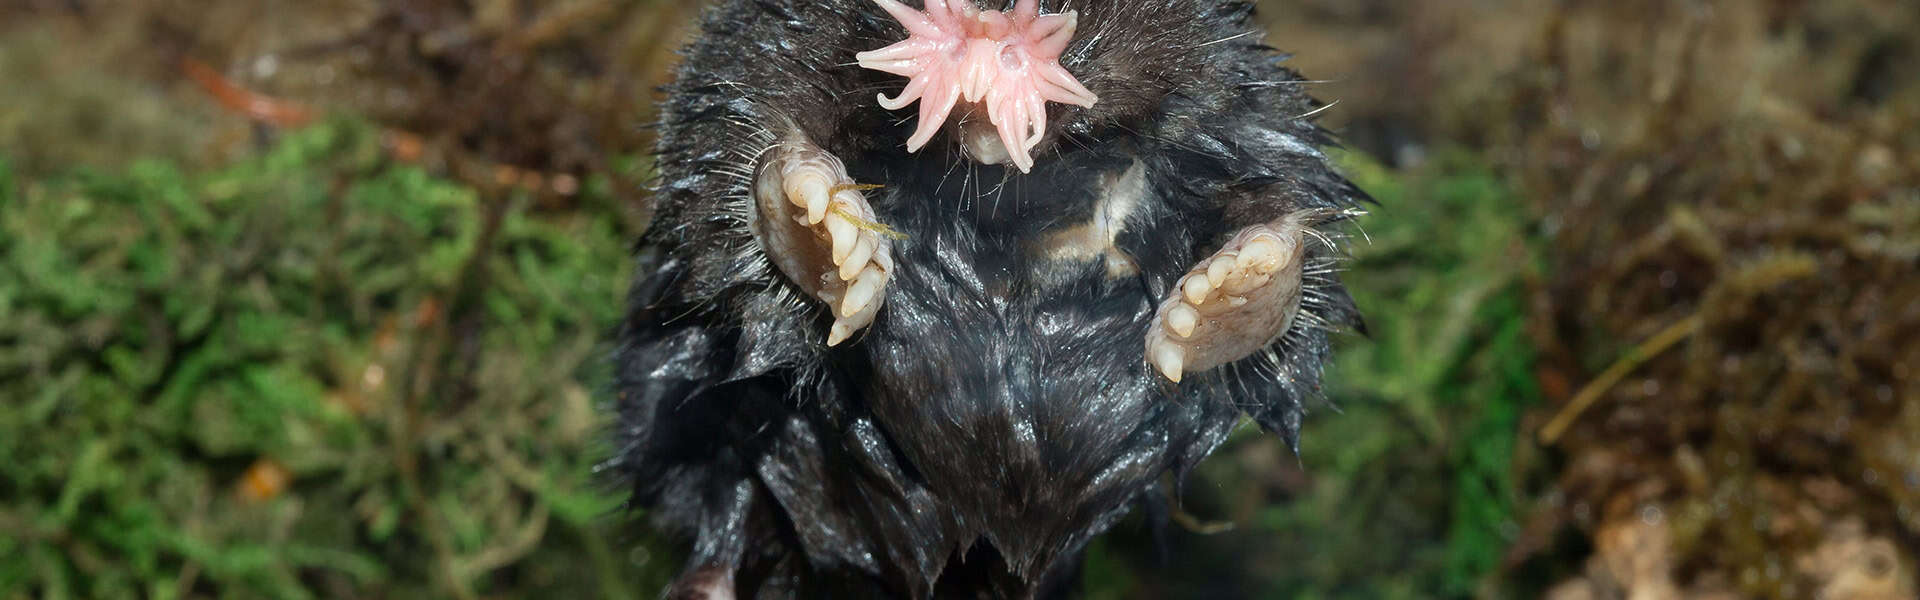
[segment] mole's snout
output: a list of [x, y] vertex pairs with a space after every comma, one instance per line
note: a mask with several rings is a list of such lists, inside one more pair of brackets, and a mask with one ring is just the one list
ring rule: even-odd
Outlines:
[[925, 12], [917, 11], [895, 0], [874, 0], [906, 28], [910, 38], [884, 48], [857, 54], [860, 66], [910, 78], [905, 88], [893, 99], [880, 94], [879, 104], [892, 111], [920, 102], [918, 127], [906, 143], [909, 153], [919, 150], [938, 132], [962, 99], [974, 106], [970, 109], [984, 113], [999, 141], [998, 149], [970, 134], [966, 139], [971, 155], [978, 160], [1003, 156], [1024, 173], [1033, 167], [1032, 152], [1047, 132], [1046, 101], [1092, 108], [1098, 99], [1058, 62], [1078, 28], [1078, 11], [1040, 16], [1037, 0], [1021, 0], [1008, 12], [979, 10], [971, 0], [927, 0]]

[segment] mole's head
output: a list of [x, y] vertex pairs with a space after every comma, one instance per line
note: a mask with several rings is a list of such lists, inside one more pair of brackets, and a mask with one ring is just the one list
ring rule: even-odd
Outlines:
[[1329, 331], [1359, 320], [1332, 267], [1341, 237], [1332, 225], [1357, 212], [1363, 196], [1328, 166], [1323, 132], [1307, 120], [1318, 107], [1252, 27], [1248, 4], [1225, 0], [1018, 1], [984, 7], [971, 0], [927, 0], [918, 8], [892, 0], [735, 0], [712, 10], [670, 93], [661, 129], [659, 205], [622, 352], [623, 469], [667, 524], [697, 537], [691, 582], [750, 572], [756, 586], [870, 585], [912, 596], [972, 590], [1023, 597], [1072, 572], [1080, 549], [1136, 502], [1152, 501], [1165, 474], [1181, 475], [1217, 446], [1244, 415], [1290, 438], [1297, 434], [1303, 401], [1316, 394]]

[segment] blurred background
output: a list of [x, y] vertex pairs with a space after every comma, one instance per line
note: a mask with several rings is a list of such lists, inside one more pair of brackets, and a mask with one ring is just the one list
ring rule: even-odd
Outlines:
[[[652, 0], [0, 0], [0, 598], [651, 598], [679, 565], [675, 548], [652, 537], [593, 467], [606, 454], [605, 359], [648, 210], [644, 189], [652, 103], [697, 6]], [[1920, 36], [1920, 10], [1909, 0], [1266, 0], [1261, 18], [1330, 108], [1321, 118], [1347, 141], [1346, 171], [1380, 200], [1346, 274], [1373, 334], [1346, 338], [1296, 457], [1271, 437], [1243, 430], [1194, 476], [1165, 535], [1131, 519], [1093, 546], [1085, 584], [1090, 598], [1818, 598], [1915, 599], [1920, 540]]]

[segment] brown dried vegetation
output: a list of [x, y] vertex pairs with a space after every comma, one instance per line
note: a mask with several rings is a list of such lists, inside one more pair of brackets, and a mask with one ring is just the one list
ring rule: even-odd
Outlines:
[[[1331, 64], [1339, 73], [1389, 73], [1410, 88], [1377, 99], [1354, 81], [1336, 84], [1353, 94], [1355, 131], [1405, 131], [1414, 140], [1446, 139], [1483, 149], [1536, 207], [1550, 246], [1550, 273], [1536, 285], [1533, 329], [1547, 404], [1525, 426], [1541, 436], [1541, 449], [1522, 449], [1521, 468], [1558, 470], [1537, 477], [1540, 509], [1510, 557], [1513, 566], [1550, 562], [1557, 532], [1580, 531], [1596, 551], [1587, 573], [1557, 590], [1564, 598], [1665, 597], [1855, 598], [1914, 597], [1915, 557], [1920, 555], [1920, 236], [1920, 47], [1911, 33], [1920, 21], [1909, 2], [1677, 1], [1484, 2], [1482, 12], [1380, 7], [1377, 19], [1410, 34]], [[1555, 381], [1594, 382], [1580, 399]]]

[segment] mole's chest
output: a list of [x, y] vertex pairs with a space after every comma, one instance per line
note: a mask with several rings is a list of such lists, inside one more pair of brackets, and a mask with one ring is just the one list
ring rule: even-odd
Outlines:
[[[875, 211], [898, 233], [895, 247], [903, 262], [943, 268], [952, 281], [927, 283], [956, 289], [973, 288], [1007, 303], [1061, 301], [1070, 295], [1098, 301], [1088, 293], [1107, 292], [1108, 283], [1136, 279], [1141, 274], [1134, 246], [1151, 230], [1169, 226], [1153, 219], [1167, 209], [1162, 192], [1151, 187], [1147, 168], [1141, 161], [1120, 151], [1089, 151], [1064, 155], [1025, 176], [1010, 169], [974, 165], [962, 158], [929, 153], [905, 160], [876, 160], [874, 169], [853, 175], [863, 180], [888, 181], [888, 189], [873, 194]], [[1178, 241], [1186, 235], [1156, 236]]]

